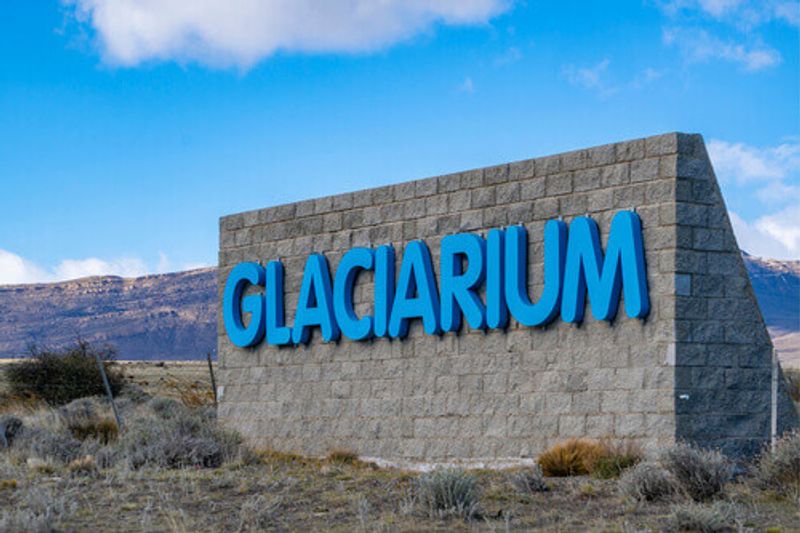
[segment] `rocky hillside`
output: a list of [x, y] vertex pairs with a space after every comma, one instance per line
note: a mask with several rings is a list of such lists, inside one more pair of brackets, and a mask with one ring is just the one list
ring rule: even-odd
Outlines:
[[121, 359], [185, 359], [205, 357], [205, 353], [216, 349], [216, 268], [205, 268], [191, 271], [126, 279], [111, 276], [86, 278], [58, 283], [0, 286], [0, 357], [22, 355], [30, 343], [55, 347], [74, 341], [78, 336], [90, 342], [109, 343], [117, 347]]
[[788, 365], [800, 367], [800, 261], [783, 261], [757, 258], [744, 254], [745, 261], [761, 310], [782, 360]]
[[[58, 346], [73, 341], [78, 337], [94, 342], [107, 342], [116, 345], [121, 359], [187, 359], [204, 357], [206, 352], [214, 352], [216, 344], [216, 269], [208, 268], [192, 271], [127, 279], [116, 277], [94, 277], [59, 283], [7, 286], [0, 286], [0, 357], [25, 354], [27, 344], [34, 343], [49, 346]], [[800, 366], [800, 261], [780, 261], [760, 259], [745, 254], [745, 259], [763, 314], [784, 359], [794, 366]]]

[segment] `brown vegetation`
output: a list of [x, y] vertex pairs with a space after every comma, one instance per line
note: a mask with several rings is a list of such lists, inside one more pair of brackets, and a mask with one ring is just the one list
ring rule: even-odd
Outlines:
[[[642, 452], [631, 443], [578, 439], [557, 445], [540, 456], [540, 464], [506, 471], [443, 469], [422, 473], [377, 467], [345, 449], [336, 449], [319, 459], [269, 449], [254, 453], [241, 446], [239, 438], [217, 425], [213, 410], [205, 406], [191, 407], [167, 384], [171, 398], [151, 397], [148, 393], [130, 385], [118, 400], [124, 428], [118, 432], [108, 405], [103, 397], [78, 400], [57, 408], [22, 409], [14, 418], [21, 420], [22, 430], [14, 435], [10, 448], [0, 450], [0, 502], [0, 530], [101, 530], [152, 531], [222, 530], [239, 531], [280, 530], [379, 530], [420, 531], [539, 529], [554, 531], [605, 530], [682, 530], [727, 531], [745, 524], [749, 528], [788, 531], [795, 527], [800, 493], [800, 433], [784, 437], [775, 453], [766, 452], [753, 466], [751, 474], [733, 482], [726, 459], [683, 444], [644, 461]], [[543, 478], [546, 472], [569, 472], [571, 476]]]

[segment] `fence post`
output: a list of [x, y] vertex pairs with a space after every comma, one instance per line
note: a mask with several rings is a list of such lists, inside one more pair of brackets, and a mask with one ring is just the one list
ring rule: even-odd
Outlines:
[[207, 351], [207, 359], [210, 376], [213, 393], [214, 401], [214, 405], [216, 409], [218, 406], [217, 388], [212, 363], [211, 353]]
[[122, 428], [122, 424], [121, 419], [114, 400], [112, 392], [105, 370], [104, 365], [99, 353], [95, 352], [95, 356], [105, 389], [115, 417], [118, 427], [121, 432]]
[[773, 453], [775, 452], [777, 437], [777, 424], [778, 382], [778, 362], [777, 351], [773, 346], [772, 355], [772, 365], [771, 388], [771, 449]]

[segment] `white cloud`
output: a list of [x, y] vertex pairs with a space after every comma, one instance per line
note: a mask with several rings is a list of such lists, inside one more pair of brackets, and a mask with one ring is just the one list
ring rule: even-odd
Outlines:
[[462, 25], [481, 24], [507, 9], [513, 0], [171, 0], [61, 0], [71, 8], [79, 21], [89, 23], [97, 33], [102, 54], [109, 63], [131, 67], [146, 61], [193, 61], [214, 66], [235, 66], [246, 68], [280, 50], [306, 52], [358, 52], [378, 49], [429, 30], [436, 24]]
[[700, 7], [706, 12], [716, 17], [720, 17], [726, 13], [736, 9], [742, 5], [743, 0], [699, 0]]
[[731, 143], [720, 140], [712, 139], [708, 144], [709, 154], [716, 169], [723, 179], [733, 179], [741, 183], [756, 181], [769, 181], [782, 180], [793, 173], [800, 172], [800, 142], [795, 141], [783, 143], [774, 147], [761, 148], [741, 143]]
[[729, 213], [730, 219], [740, 248], [753, 255], [768, 258], [788, 260], [797, 260], [800, 256], [800, 207], [792, 206], [773, 215], [764, 216], [759, 218], [752, 223], [747, 222], [734, 212]]
[[595, 91], [602, 97], [607, 97], [617, 92], [617, 88], [608, 84], [606, 79], [610, 60], [606, 58], [594, 65], [589, 67], [577, 67], [571, 64], [563, 67], [562, 73], [570, 84], [586, 89]]
[[[110, 260], [105, 260], [94, 257], [82, 259], [65, 259], [58, 263], [54, 268], [48, 269], [9, 251], [0, 249], [0, 284], [44, 283], [75, 279], [92, 276], [105, 276], [109, 275], [125, 277], [137, 277], [150, 274], [174, 271], [172, 263], [164, 252], [159, 252], [159, 259], [155, 267], [151, 267], [141, 259], [133, 257], [127, 257]], [[180, 269], [187, 270], [208, 266], [201, 263], [187, 263]]]
[[795, 26], [800, 26], [800, 4], [795, 0], [668, 0], [660, 2], [660, 6], [664, 12], [673, 17], [685, 13], [698, 13], [719, 21], [729, 22], [739, 27], [747, 29], [773, 21], [778, 21]]
[[54, 269], [53, 274], [56, 280], [74, 279], [91, 276], [114, 275], [125, 277], [136, 277], [144, 275], [148, 273], [148, 269], [142, 260], [135, 258], [123, 258], [112, 261], [107, 261], [97, 258], [85, 258], [87, 259], [74, 260], [70, 259], [64, 260]]
[[0, 249], [0, 284], [10, 284], [33, 283], [48, 280], [50, 274], [36, 264], [6, 250]]
[[800, 141], [791, 140], [772, 147], [757, 147], [743, 143], [734, 143], [713, 139], [708, 144], [709, 155], [723, 186], [732, 192], [736, 189], [748, 196], [755, 207], [767, 214], [748, 222], [736, 213], [731, 213], [731, 219], [740, 247], [749, 253], [764, 257], [783, 259], [796, 259], [800, 257]]
[[763, 44], [749, 46], [731, 41], [724, 41], [702, 29], [682, 27], [674, 27], [663, 30], [663, 40], [666, 45], [677, 46], [687, 62], [692, 63], [701, 63], [716, 59], [727, 61], [741, 65], [748, 72], [754, 72], [778, 65], [781, 61], [781, 56], [778, 51]]
[[475, 90], [473, 81], [471, 77], [466, 77], [462, 83], [458, 87], [459, 92], [470, 94], [474, 93]]

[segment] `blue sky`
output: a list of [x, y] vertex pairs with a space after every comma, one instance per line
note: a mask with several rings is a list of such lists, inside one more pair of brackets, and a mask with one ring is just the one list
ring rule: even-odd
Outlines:
[[175, 270], [216, 262], [218, 216], [239, 211], [674, 130], [703, 133], [709, 146], [742, 247], [760, 256], [800, 259], [800, 130], [798, 36], [800, 8], [794, 0], [657, 0], [620, 2], [473, 0], [358, 0], [234, 1], [98, 0], [42, 1], [12, 0], [0, 3], [0, 222], [0, 283], [45, 281], [104, 273], [128, 275]]

